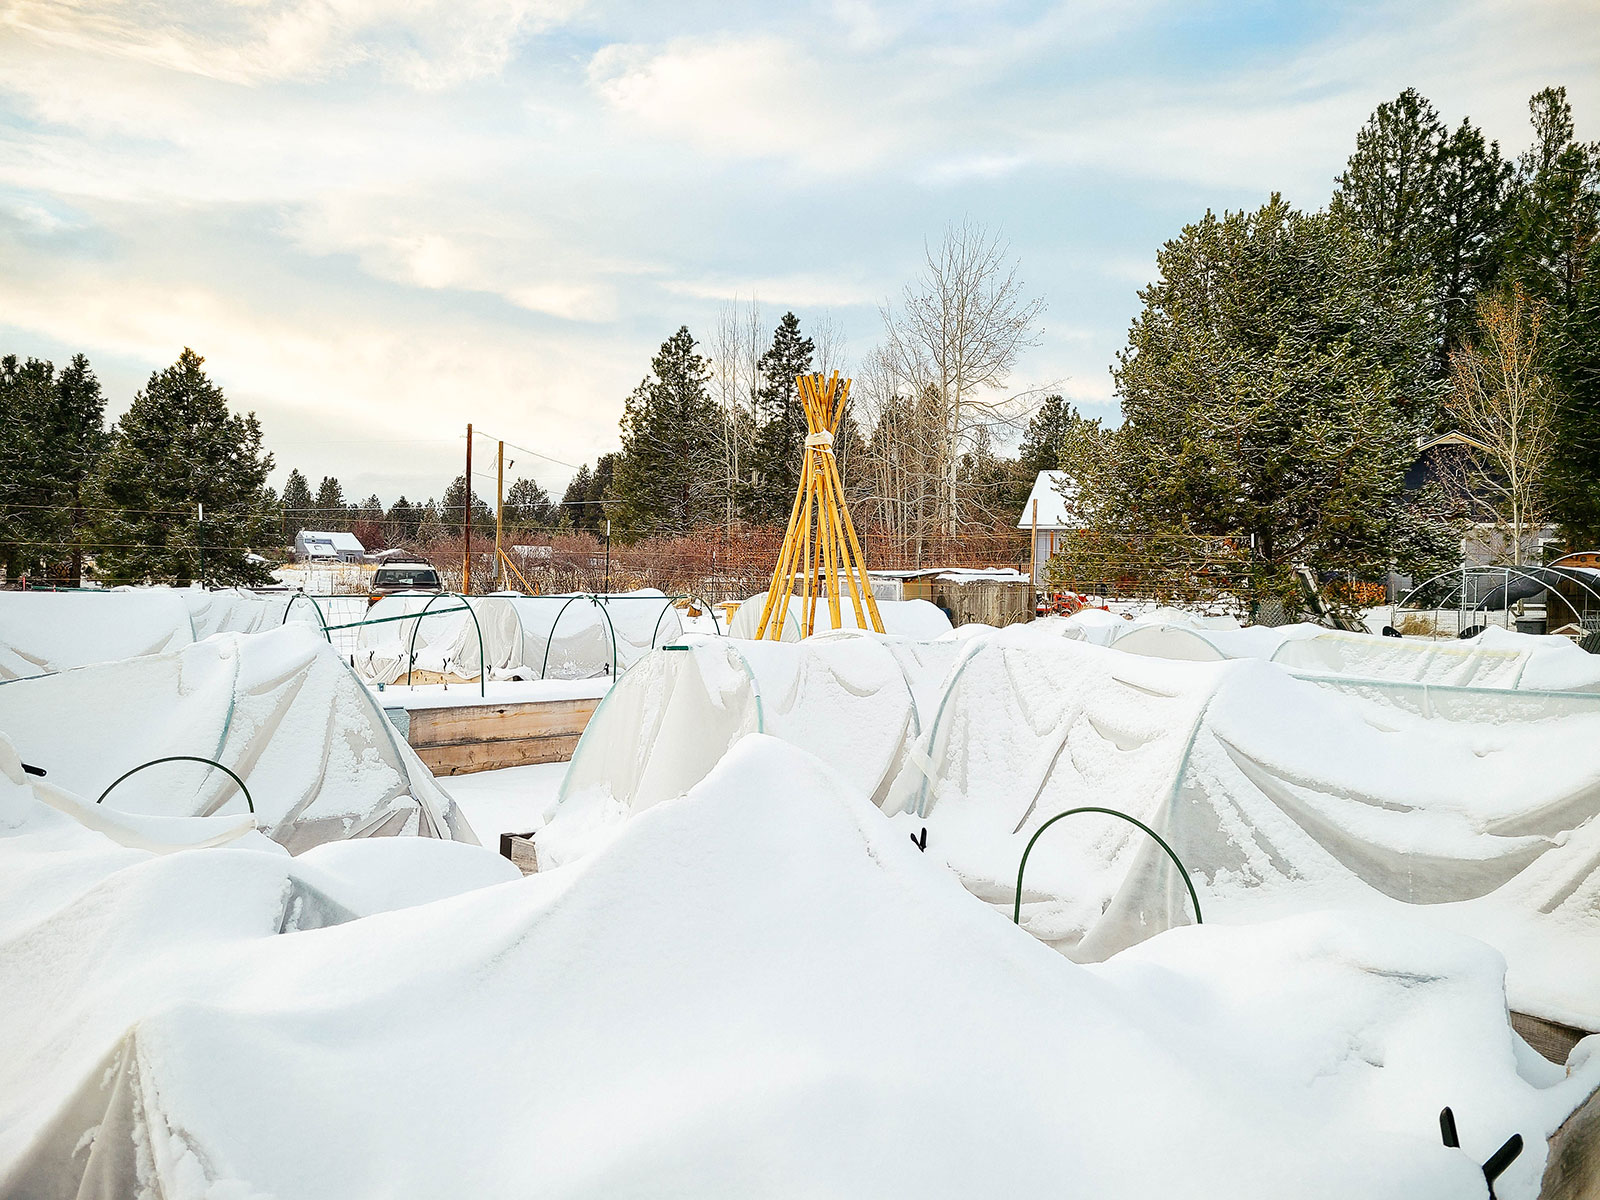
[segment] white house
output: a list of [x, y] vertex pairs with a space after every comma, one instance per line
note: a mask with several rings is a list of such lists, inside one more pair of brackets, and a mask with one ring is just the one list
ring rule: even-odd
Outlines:
[[360, 541], [351, 533], [302, 530], [296, 535], [294, 547], [296, 557], [309, 561], [358, 563], [362, 561], [366, 551]]
[[1032, 575], [1035, 588], [1042, 587], [1047, 562], [1057, 547], [1057, 542], [1062, 532], [1079, 527], [1071, 509], [1071, 499], [1077, 490], [1066, 482], [1066, 473], [1059, 471], [1044, 471], [1039, 473], [1017, 524], [1017, 529], [1033, 531]]

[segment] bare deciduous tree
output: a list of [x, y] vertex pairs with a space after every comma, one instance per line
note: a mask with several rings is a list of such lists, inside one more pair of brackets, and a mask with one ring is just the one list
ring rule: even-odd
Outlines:
[[899, 312], [886, 305], [881, 311], [886, 330], [885, 357], [900, 394], [922, 397], [931, 392], [939, 401], [941, 432], [938, 449], [938, 473], [941, 483], [938, 520], [947, 536], [955, 536], [960, 509], [958, 490], [962, 449], [980, 426], [1015, 422], [1020, 398], [1000, 394], [1021, 352], [1039, 341], [1035, 325], [1044, 308], [1044, 300], [1026, 296], [1017, 263], [1008, 259], [1009, 247], [1000, 236], [969, 220], [948, 227], [938, 248], [925, 247], [925, 271], [904, 289]]
[[759, 364], [762, 351], [761, 313], [759, 301], [753, 296], [747, 305], [735, 297], [720, 308], [710, 345], [713, 395], [719, 409], [717, 487], [727, 523], [731, 525], [738, 513], [740, 495], [756, 425], [753, 400], [760, 385]]
[[1479, 337], [1451, 354], [1452, 389], [1446, 403], [1462, 434], [1477, 445], [1461, 459], [1466, 477], [1463, 481], [1472, 495], [1491, 503], [1509, 529], [1514, 565], [1521, 565], [1523, 534], [1538, 524], [1542, 515], [1542, 482], [1554, 445], [1554, 397], [1551, 382], [1541, 365], [1542, 305], [1518, 286], [1485, 296], [1478, 304]]

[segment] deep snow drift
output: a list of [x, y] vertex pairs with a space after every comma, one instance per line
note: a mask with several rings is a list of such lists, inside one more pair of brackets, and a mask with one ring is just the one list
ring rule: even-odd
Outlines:
[[[819, 761], [770, 737], [745, 738], [688, 797], [654, 806], [575, 867], [308, 931], [284, 920], [297, 860], [240, 844], [159, 856], [118, 846], [44, 804], [0, 743], [0, 1195], [328, 1197], [669, 1196], [1238, 1196], [1459, 1198], [1484, 1192], [1477, 1164], [1514, 1131], [1529, 1147], [1500, 1183], [1501, 1197], [1534, 1197], [1548, 1133], [1600, 1082], [1600, 1054], [1564, 1072], [1535, 1058], [1507, 1027], [1497, 956], [1479, 943], [1390, 919], [1310, 917], [1245, 929], [1175, 929], [1101, 967], [1078, 967], [979, 905], [865, 800], [844, 794]], [[1465, 1150], [1440, 1146], [1437, 1112], [1456, 1108]], [[475, 848], [416, 841], [420, 860]]]
[[[0, 732], [9, 738], [24, 761], [48, 769], [50, 781], [93, 800], [125, 772], [164, 755], [192, 755], [217, 760], [244, 778], [263, 831], [295, 852], [329, 840], [384, 834], [410, 834], [472, 841], [474, 836], [453, 803], [321, 634], [292, 625], [257, 634], [222, 634], [177, 650], [0, 684]], [[229, 776], [202, 763], [171, 762], [141, 771], [119, 784], [103, 803], [127, 812], [179, 816], [246, 812], [245, 799]]]
[[552, 866], [573, 860], [609, 835], [627, 816], [684, 793], [705, 777], [741, 736], [762, 731], [823, 756], [834, 766], [844, 784], [862, 797], [881, 802], [907, 751], [938, 704], [943, 682], [960, 649], [958, 642], [924, 643], [872, 633], [836, 632], [790, 643], [693, 637], [676, 649], [652, 654], [619, 680], [594, 714], [577, 749], [549, 823], [538, 833], [540, 863]]

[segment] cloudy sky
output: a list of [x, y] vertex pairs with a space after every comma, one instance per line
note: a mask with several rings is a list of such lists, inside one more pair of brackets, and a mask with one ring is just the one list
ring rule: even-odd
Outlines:
[[615, 447], [622, 402], [661, 341], [683, 323], [704, 337], [726, 298], [757, 296], [770, 326], [785, 309], [839, 326], [847, 360], [865, 355], [880, 334], [879, 306], [917, 271], [924, 241], [965, 216], [1005, 232], [1030, 289], [1048, 302], [1040, 344], [1018, 368], [1016, 388], [1055, 381], [1088, 411], [1116, 413], [1109, 372], [1161, 241], [1207, 210], [1259, 205], [1275, 189], [1307, 208], [1322, 205], [1367, 113], [1407, 85], [1420, 88], [1452, 124], [1469, 115], [1513, 154], [1526, 144], [1526, 98], [1547, 83], [1569, 87], [1582, 137], [1600, 138], [1600, 25], [1594, 0], [1272, 4], [1243, 0], [1095, 0], [1067, 3], [584, 3], [580, 0], [148, 0], [0, 0], [0, 351], [54, 358], [87, 352], [119, 412], [148, 375], [192, 345], [235, 404], [258, 412], [281, 469], [340, 476], [349, 495], [438, 495], [458, 469], [466, 421], [560, 460], [517, 453], [513, 473], [563, 487], [573, 464]]

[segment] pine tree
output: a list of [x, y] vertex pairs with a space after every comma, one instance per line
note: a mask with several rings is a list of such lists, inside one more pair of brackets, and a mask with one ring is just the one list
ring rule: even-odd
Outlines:
[[459, 524], [453, 530], [447, 530], [437, 501], [430, 497], [420, 508], [416, 540], [424, 546], [430, 546], [448, 537], [452, 536], [452, 532], [459, 532]]
[[607, 503], [611, 498], [617, 464], [620, 457], [619, 452], [609, 452], [597, 458], [595, 468], [584, 495], [586, 502], [582, 510], [587, 516], [588, 528], [598, 535], [604, 533], [609, 516]]
[[1338, 179], [1330, 211], [1362, 230], [1372, 240], [1388, 269], [1397, 274], [1424, 275], [1433, 263], [1433, 230], [1430, 210], [1435, 196], [1439, 153], [1445, 141], [1445, 129], [1431, 103], [1409, 87], [1394, 100], [1380, 105], [1357, 135], [1356, 148]]
[[1600, 240], [1590, 246], [1584, 270], [1574, 286], [1571, 308], [1558, 320], [1554, 336], [1555, 346], [1550, 365], [1556, 391], [1555, 448], [1547, 485], [1551, 515], [1558, 521], [1571, 548], [1600, 546]]
[[379, 497], [374, 492], [354, 508], [351, 530], [367, 551], [386, 548], [387, 544], [384, 527], [384, 509]]
[[1498, 142], [1485, 143], [1482, 133], [1465, 120], [1439, 147], [1430, 210], [1433, 274], [1441, 312], [1441, 371], [1447, 366], [1449, 355], [1467, 340], [1473, 328], [1472, 314], [1479, 295], [1493, 286], [1497, 278], [1511, 168], [1500, 156]]
[[337, 478], [326, 475], [322, 480], [315, 497], [314, 506], [317, 524], [318, 531], [346, 531], [351, 523], [351, 510], [344, 497], [342, 486]]
[[94, 569], [101, 578], [119, 582], [175, 582], [182, 585], [197, 577], [210, 585], [265, 583], [270, 577], [264, 567], [246, 559], [253, 546], [270, 544], [282, 520], [264, 485], [272, 466], [272, 455], [263, 453], [260, 424], [254, 414], [231, 415], [224, 394], [202, 371], [203, 359], [187, 347], [173, 366], [153, 374], [112, 431], [109, 447], [97, 465], [90, 490], [100, 511], [93, 534], [100, 547]]
[[1600, 143], [1580, 143], [1575, 140], [1573, 119], [1565, 88], [1546, 88], [1531, 99], [1529, 104], [1534, 130], [1534, 145], [1519, 158], [1515, 179], [1513, 216], [1506, 246], [1507, 266], [1512, 278], [1534, 296], [1570, 314], [1578, 302], [1578, 291], [1589, 251], [1600, 231]]
[[393, 546], [416, 541], [422, 518], [423, 509], [421, 505], [414, 505], [407, 501], [405, 496], [401, 495], [384, 516], [385, 532], [385, 539], [389, 545]]
[[813, 339], [802, 337], [798, 319], [792, 311], [784, 314], [774, 331], [772, 343], [759, 362], [760, 385], [755, 392], [756, 431], [749, 459], [752, 477], [743, 494], [742, 514], [746, 519], [763, 524], [782, 524], [787, 521], [796, 495], [804, 445], [809, 429], [800, 400], [795, 378], [811, 372], [815, 350]]
[[82, 539], [87, 524], [83, 495], [85, 484], [104, 448], [102, 392], [85, 356], [79, 354], [58, 375], [49, 361], [30, 359], [20, 365], [13, 355], [0, 360], [0, 509], [0, 556], [11, 575], [23, 569], [75, 586], [81, 582], [83, 561]]
[[503, 509], [503, 518], [507, 525], [525, 529], [536, 528], [549, 528], [555, 524], [555, 507], [547, 491], [534, 480], [525, 478], [515, 481], [506, 497]]
[[708, 367], [687, 327], [683, 327], [660, 347], [652, 362], [652, 374], [640, 383], [627, 400], [621, 424], [622, 448], [607, 499], [606, 512], [616, 522], [615, 535], [628, 540], [655, 534], [678, 535], [717, 518], [716, 501], [704, 481], [714, 477], [716, 410], [707, 392]]
[[575, 530], [590, 529], [587, 502], [593, 483], [593, 475], [586, 462], [575, 473], [562, 497], [561, 503], [563, 515], [569, 525]]
[[1261, 211], [1204, 217], [1158, 253], [1161, 279], [1139, 293], [1144, 303], [1115, 372], [1125, 420], [1115, 437], [1107, 479], [1085, 499], [1093, 521], [1112, 532], [1247, 535], [1254, 547], [1261, 595], [1295, 596], [1294, 565], [1367, 576], [1386, 569], [1415, 431], [1429, 421], [1436, 399], [1425, 285], [1391, 273], [1381, 255], [1345, 223], [1324, 214], [1302, 215], [1275, 196]]
[[300, 530], [313, 527], [315, 523], [314, 500], [305, 476], [297, 469], [292, 469], [286, 481], [281, 500], [284, 517], [284, 532], [283, 541], [285, 545], [292, 543]]
[[[451, 483], [445, 492], [441, 506], [441, 516], [446, 530], [450, 535], [460, 536], [462, 528], [462, 518], [467, 505], [465, 475], [458, 475]], [[494, 526], [494, 512], [482, 497], [474, 491], [471, 497], [471, 524], [475, 536], [485, 536], [492, 539]]]

